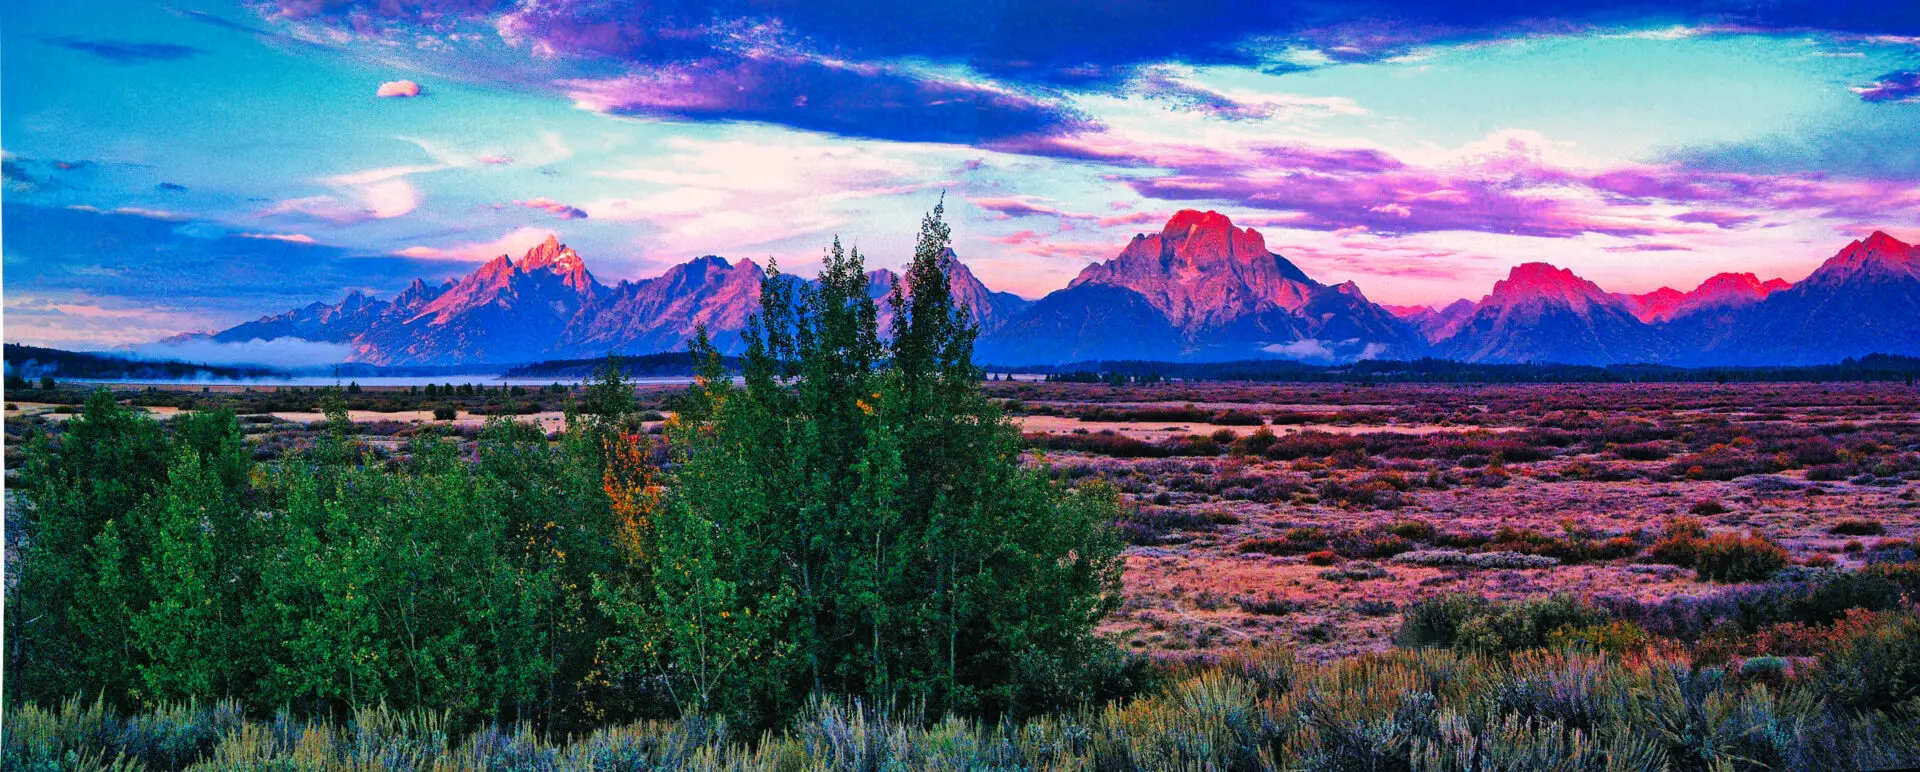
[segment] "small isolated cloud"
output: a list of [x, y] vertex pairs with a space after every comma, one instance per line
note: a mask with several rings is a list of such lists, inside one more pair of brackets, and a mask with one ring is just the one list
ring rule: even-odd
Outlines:
[[224, 343], [205, 339], [193, 339], [136, 346], [134, 352], [144, 358], [176, 360], [199, 364], [224, 365], [255, 365], [285, 368], [333, 364], [345, 361], [352, 352], [352, 347], [346, 344], [311, 341], [291, 336], [267, 340], [256, 339], [245, 342]]
[[198, 53], [199, 49], [177, 44], [65, 36], [48, 40], [49, 44], [88, 54], [120, 64], [136, 64], [179, 60]]
[[376, 93], [376, 97], [387, 98], [407, 98], [420, 96], [423, 92], [422, 88], [417, 82], [410, 80], [400, 80], [381, 83]]
[[589, 216], [584, 210], [558, 201], [542, 197], [530, 199], [513, 201], [516, 205], [545, 211], [563, 219], [584, 219]]
[[156, 189], [165, 192], [184, 192], [189, 189], [185, 186], [177, 183], [169, 182], [161, 182], [156, 185]]
[[1872, 103], [1920, 103], [1920, 72], [1908, 71], [1897, 71], [1882, 75], [1873, 83], [1851, 89], [1862, 101]]
[[239, 233], [234, 234], [243, 238], [265, 240], [271, 240], [299, 244], [312, 245], [317, 243], [315, 239], [305, 234], [252, 233]]

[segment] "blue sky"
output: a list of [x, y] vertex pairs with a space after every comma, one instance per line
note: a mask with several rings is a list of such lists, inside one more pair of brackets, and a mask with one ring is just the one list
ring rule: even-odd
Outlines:
[[[1038, 297], [1182, 208], [1219, 209], [1326, 283], [1351, 279], [1382, 303], [1440, 303], [1481, 294], [1514, 263], [1546, 259], [1621, 292], [1683, 286], [1728, 269], [1798, 279], [1845, 243], [1878, 227], [1913, 241], [1920, 227], [1920, 6], [1905, 2], [1668, 3], [1637, 12], [1573, 0], [1544, 13], [1522, 3], [1088, 3], [510, 2], [504, 0], [58, 3], [29, 0], [0, 8], [0, 148], [6, 152], [4, 260], [7, 340], [87, 349], [137, 344], [185, 330], [210, 329], [359, 289], [391, 294], [413, 277], [447, 277], [559, 233], [605, 282], [649, 276], [701, 254], [768, 260], [805, 272], [835, 233], [863, 248], [877, 266], [903, 263], [919, 215], [945, 194], [962, 258], [991, 286]], [[375, 96], [399, 80], [419, 84], [417, 96]]]

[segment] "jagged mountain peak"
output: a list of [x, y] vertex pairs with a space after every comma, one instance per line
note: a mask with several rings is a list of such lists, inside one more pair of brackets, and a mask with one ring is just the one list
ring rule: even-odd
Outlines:
[[1321, 286], [1280, 255], [1270, 252], [1258, 230], [1236, 228], [1225, 215], [1210, 211], [1183, 210], [1174, 214], [1158, 234], [1137, 234], [1116, 258], [1086, 267], [1068, 286], [1101, 285], [1121, 287], [1138, 293], [1187, 335], [1230, 324], [1246, 316], [1277, 310], [1292, 312], [1304, 306]]
[[1512, 304], [1527, 302], [1546, 302], [1570, 306], [1580, 310], [1593, 305], [1607, 306], [1622, 305], [1618, 299], [1608, 294], [1596, 284], [1579, 276], [1569, 269], [1560, 268], [1544, 262], [1528, 262], [1513, 267], [1505, 279], [1497, 281], [1482, 306]]
[[1790, 287], [1790, 283], [1778, 278], [1763, 281], [1751, 272], [1723, 272], [1708, 278], [1691, 291], [1684, 292], [1670, 287], [1663, 287], [1654, 291], [1637, 295], [1617, 295], [1636, 317], [1647, 323], [1668, 322], [1704, 311], [1749, 305], [1764, 299], [1772, 293]]
[[1858, 276], [1875, 277], [1905, 277], [1920, 278], [1920, 248], [1877, 230], [1864, 240], [1855, 240], [1815, 271], [1806, 281], [1815, 284], [1825, 284], [1843, 282]]

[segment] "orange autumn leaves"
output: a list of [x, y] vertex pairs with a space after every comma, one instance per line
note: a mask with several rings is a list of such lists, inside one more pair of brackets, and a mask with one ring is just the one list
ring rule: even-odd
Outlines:
[[615, 542], [624, 560], [632, 567], [643, 565], [650, 556], [654, 518], [662, 505], [665, 491], [656, 478], [656, 468], [650, 459], [651, 447], [645, 436], [637, 433], [623, 433], [606, 441], [607, 460], [603, 475], [603, 487], [609, 498], [615, 518]]

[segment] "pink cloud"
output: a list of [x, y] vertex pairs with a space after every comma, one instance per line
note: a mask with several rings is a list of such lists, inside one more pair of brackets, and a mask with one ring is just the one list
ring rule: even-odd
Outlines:
[[[1107, 176], [1143, 196], [1171, 202], [1224, 203], [1250, 210], [1235, 221], [1264, 212], [1288, 217], [1284, 226], [1314, 230], [1394, 234], [1459, 231], [1558, 238], [1597, 234], [1629, 238], [1699, 232], [1698, 226], [1733, 227], [1775, 213], [1854, 220], [1881, 220], [1909, 215], [1920, 203], [1920, 187], [1904, 181], [1835, 179], [1822, 175], [1753, 175], [1695, 169], [1678, 165], [1626, 165], [1594, 171], [1567, 168], [1544, 161], [1537, 149], [1513, 137], [1503, 144], [1491, 137], [1492, 151], [1465, 154], [1445, 165], [1413, 165], [1379, 149], [1332, 148], [1258, 141], [1220, 147], [1136, 141], [1110, 133], [1014, 139], [996, 146], [1003, 151], [1154, 170], [1150, 173], [1117, 173]], [[1674, 204], [1695, 209], [1675, 216], [1663, 208]]]
[[1148, 211], [1134, 211], [1126, 214], [1103, 217], [1097, 221], [1097, 225], [1104, 227], [1113, 227], [1123, 225], [1134, 225], [1164, 222], [1168, 217], [1164, 213]]
[[262, 240], [269, 240], [308, 245], [317, 244], [316, 240], [310, 236], [304, 234], [254, 233], [236, 233], [238, 237]]
[[515, 229], [492, 241], [460, 244], [439, 247], [419, 245], [404, 248], [395, 253], [402, 256], [425, 259], [473, 262], [482, 262], [499, 255], [519, 255], [544, 241], [552, 232], [547, 229], [528, 226]]
[[376, 96], [382, 98], [408, 98], [420, 96], [424, 92], [419, 84], [411, 80], [399, 80], [382, 83], [377, 90]]
[[563, 219], [584, 219], [588, 217], [588, 213], [581, 209], [564, 203], [543, 197], [525, 200], [517, 200], [513, 203], [521, 206], [545, 211]]

